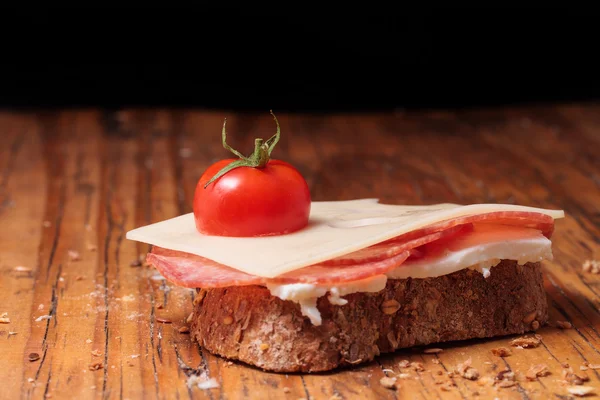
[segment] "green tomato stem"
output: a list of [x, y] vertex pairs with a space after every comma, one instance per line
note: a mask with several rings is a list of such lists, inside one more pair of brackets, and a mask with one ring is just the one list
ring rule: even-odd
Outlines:
[[255, 145], [253, 153], [250, 156], [246, 157], [236, 150], [230, 147], [226, 142], [226, 118], [224, 122], [222, 132], [222, 142], [224, 148], [240, 158], [238, 160], [234, 161], [223, 168], [206, 183], [204, 187], [205, 189], [213, 182], [233, 169], [241, 167], [264, 168], [270, 160], [270, 156], [273, 150], [280, 138], [280, 126], [276, 118], [271, 109], [271, 115], [273, 115], [277, 128], [276, 134], [274, 135], [266, 141], [261, 138], [255, 139]]

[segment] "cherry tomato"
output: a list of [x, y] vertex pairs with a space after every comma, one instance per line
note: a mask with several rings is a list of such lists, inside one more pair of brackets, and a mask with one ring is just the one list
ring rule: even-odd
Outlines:
[[[309, 218], [311, 203], [310, 191], [304, 178], [293, 166], [286, 162], [268, 158], [275, 142], [272, 137], [265, 143], [257, 138], [255, 152], [252, 156], [235, 159], [226, 159], [216, 162], [207, 169], [198, 181], [195, 191], [193, 209], [196, 227], [201, 234], [218, 236], [249, 237], [277, 235], [295, 232], [307, 226]], [[252, 163], [253, 157], [263, 158], [260, 166], [246, 166]], [[225, 148], [239, 154], [225, 144], [225, 124], [223, 131], [223, 143]], [[236, 161], [239, 165], [232, 168]]]

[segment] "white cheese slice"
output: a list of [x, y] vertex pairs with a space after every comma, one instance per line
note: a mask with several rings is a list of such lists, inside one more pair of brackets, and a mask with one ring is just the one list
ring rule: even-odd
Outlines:
[[328, 297], [330, 303], [336, 305], [347, 305], [347, 300], [341, 298], [351, 293], [378, 292], [385, 288], [388, 278], [384, 275], [376, 275], [365, 279], [344, 284], [340, 286], [319, 286], [311, 284], [295, 283], [297, 284], [267, 284], [266, 286], [272, 295], [281, 299], [295, 302], [299, 304], [302, 315], [307, 316], [313, 325], [318, 326], [323, 322], [319, 311], [317, 307], [317, 299], [327, 293], [330, 293]]
[[499, 229], [483, 224], [478, 224], [471, 233], [460, 236], [448, 243], [443, 252], [433, 257], [427, 257], [413, 261], [408, 261], [390, 271], [386, 275], [391, 279], [422, 278], [431, 278], [449, 274], [467, 268], [478, 270], [486, 277], [490, 275], [490, 269], [502, 260], [515, 260], [521, 265], [553, 259], [552, 242], [536, 230], [516, 227], [505, 227]]
[[466, 215], [473, 215], [497, 211], [530, 211], [546, 214], [556, 219], [565, 217], [562, 210], [550, 210], [516, 205], [494, 204], [476, 204], [472, 205], [442, 204], [423, 206], [387, 205], [379, 203], [377, 199], [361, 199], [346, 201], [312, 202], [309, 225], [304, 229], [290, 234], [266, 237], [239, 238], [201, 235], [195, 228], [193, 212], [126, 232], [126, 238], [132, 240], [201, 256], [253, 275], [269, 278], [361, 249], [416, 229], [444, 220]]

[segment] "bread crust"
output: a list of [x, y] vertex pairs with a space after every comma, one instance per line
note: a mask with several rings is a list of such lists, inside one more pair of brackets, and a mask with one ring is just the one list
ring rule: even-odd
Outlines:
[[523, 333], [534, 330], [548, 322], [548, 308], [540, 263], [529, 263], [522, 266], [511, 260], [504, 260], [493, 269], [487, 279], [479, 272], [467, 269], [437, 278], [389, 280], [384, 290], [377, 293], [358, 293], [347, 295], [348, 304], [341, 306], [331, 305], [326, 296], [319, 298], [318, 305], [323, 321], [321, 326], [315, 326], [301, 314], [298, 304], [275, 297], [263, 286], [230, 287], [217, 289], [198, 289], [191, 326], [191, 334], [205, 350], [229, 359], [238, 360], [265, 370], [277, 372], [311, 372], [328, 371], [339, 367], [364, 363], [373, 360], [377, 355], [409, 347], [476, 338], [484, 338]]

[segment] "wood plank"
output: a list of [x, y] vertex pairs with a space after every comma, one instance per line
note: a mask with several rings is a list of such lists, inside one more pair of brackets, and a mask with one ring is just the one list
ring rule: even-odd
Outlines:
[[[0, 217], [7, 229], [0, 230], [0, 313], [7, 312], [12, 323], [0, 326], [1, 362], [0, 378], [6, 383], [0, 390], [0, 398], [141, 398], [239, 399], [244, 398], [387, 398], [391, 399], [492, 398], [529, 399], [570, 398], [560, 375], [567, 363], [577, 372], [587, 363], [600, 364], [600, 276], [581, 271], [583, 260], [600, 258], [600, 160], [597, 156], [600, 124], [598, 104], [454, 111], [344, 114], [301, 114], [276, 112], [283, 133], [274, 155], [295, 165], [307, 179], [314, 200], [336, 200], [375, 196], [383, 202], [412, 204], [502, 202], [565, 209], [567, 217], [559, 222], [553, 238], [555, 260], [544, 264], [545, 281], [552, 325], [539, 330], [543, 343], [535, 349], [511, 348], [512, 354], [504, 359], [491, 354], [494, 347], [509, 346], [510, 337], [440, 344], [441, 354], [424, 354], [422, 347], [382, 356], [368, 364], [329, 373], [313, 374], [273, 374], [211, 355], [182, 333], [195, 293], [168, 283], [151, 268], [131, 264], [150, 247], [123, 239], [125, 231], [191, 211], [196, 181], [211, 163], [231, 155], [222, 148], [220, 137], [223, 121], [226, 116], [230, 145], [249, 154], [255, 137], [270, 137], [275, 131], [274, 121], [267, 112], [259, 114], [208, 111], [131, 109], [119, 111], [80, 110], [32, 113], [0, 113]], [[452, 374], [457, 365], [470, 358], [482, 377], [474, 382]], [[505, 368], [517, 374], [517, 385], [499, 389], [492, 378]], [[220, 386], [206, 391], [186, 384], [193, 376], [214, 377]], [[532, 364], [546, 364], [552, 373], [530, 382], [523, 377]], [[379, 379], [403, 373], [397, 391], [382, 387]], [[600, 391], [600, 371], [588, 369], [589, 383]], [[399, 367], [404, 359], [424, 364], [423, 371]], [[559, 320], [572, 322], [573, 329], [557, 329], [553, 324]], [[31, 352], [40, 354], [40, 360], [27, 361]], [[88, 366], [97, 361], [102, 368], [92, 372]], [[78, 251], [80, 260], [72, 260], [69, 251]], [[17, 264], [32, 270], [15, 273]], [[46, 314], [52, 318], [35, 320]]]
[[32, 319], [31, 312], [34, 296], [33, 290], [45, 266], [41, 263], [38, 255], [39, 245], [42, 236], [50, 236], [43, 224], [47, 178], [45, 173], [43, 145], [38, 127], [30, 116], [2, 112], [0, 116], [0, 126], [2, 130], [0, 142], [0, 219], [3, 227], [0, 231], [0, 314], [7, 313], [10, 323], [0, 325], [0, 366], [0, 379], [8, 384], [0, 386], [0, 398], [18, 397], [21, 387], [31, 388], [32, 384], [27, 380], [35, 376], [30, 372], [36, 366], [29, 361], [29, 353], [36, 352], [43, 356], [41, 341], [36, 347], [28, 344], [28, 332], [35, 323]]

